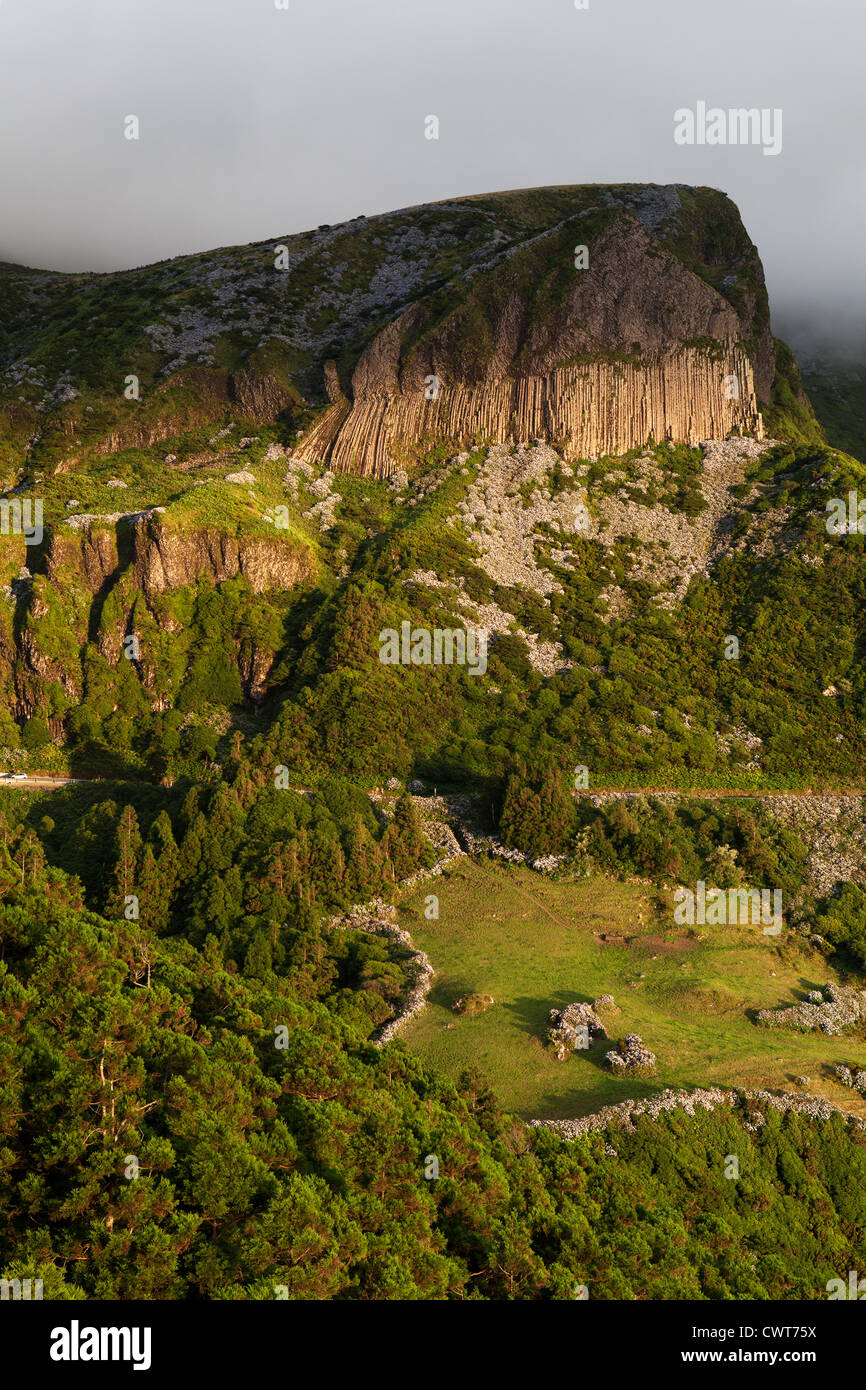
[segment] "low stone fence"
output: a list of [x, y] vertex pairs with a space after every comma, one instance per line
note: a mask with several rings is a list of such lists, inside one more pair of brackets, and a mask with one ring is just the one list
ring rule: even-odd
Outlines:
[[[435, 974], [428, 956], [416, 946], [408, 932], [396, 923], [396, 907], [378, 898], [367, 903], [354, 905], [346, 915], [337, 914], [324, 924], [324, 930], [329, 931], [341, 929], [363, 931], [390, 939], [410, 952], [412, 958], [408, 968], [411, 975], [410, 987], [397, 1014], [377, 1031], [373, 1040], [379, 1048], [392, 1040], [425, 1005]], [[433, 866], [418, 871], [398, 885], [402, 892], [410, 891], [421, 883], [439, 876], [453, 861], [464, 853], [451, 828], [444, 820], [429, 820], [423, 829], [441, 856]], [[429, 805], [430, 798], [423, 800]]]
[[[763, 1102], [782, 1113], [790, 1111], [823, 1121], [840, 1114], [851, 1124], [861, 1130], [866, 1129], [866, 1122], [855, 1117], [830, 1102], [811, 1095], [804, 1096], [786, 1092], [777, 1094], [762, 1090], [726, 1090], [718, 1086], [689, 1092], [668, 1088], [654, 1096], [643, 1099], [632, 1099], [606, 1107], [591, 1115], [571, 1120], [529, 1120], [528, 1127], [550, 1129], [566, 1141], [573, 1141], [593, 1132], [615, 1127], [632, 1129], [636, 1118], [644, 1114], [654, 1119], [665, 1113], [679, 1108], [692, 1117], [698, 1107], [711, 1111], [722, 1105], [746, 1107], [757, 1102]], [[755, 1116], [762, 1121], [764, 1116]]]

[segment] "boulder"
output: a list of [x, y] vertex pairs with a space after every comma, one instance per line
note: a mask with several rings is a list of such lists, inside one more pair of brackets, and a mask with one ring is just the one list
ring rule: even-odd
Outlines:
[[496, 1003], [491, 995], [477, 993], [473, 993], [456, 1000], [451, 1007], [453, 1011], [464, 1016], [473, 1017], [485, 1012]]
[[651, 1074], [656, 1069], [656, 1056], [647, 1049], [638, 1035], [631, 1033], [617, 1044], [617, 1048], [607, 1052], [604, 1058], [612, 1071], [627, 1072], [632, 1074], [645, 1075]]
[[563, 1061], [576, 1050], [585, 1050], [594, 1040], [606, 1038], [606, 1032], [593, 1004], [585, 1003], [573, 1003], [560, 1010], [551, 1010], [549, 1017], [550, 1021], [547, 1036], [547, 1041], [557, 1061]]

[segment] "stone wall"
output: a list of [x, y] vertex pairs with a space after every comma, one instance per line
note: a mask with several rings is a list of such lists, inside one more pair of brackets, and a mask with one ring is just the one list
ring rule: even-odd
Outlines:
[[361, 931], [388, 938], [407, 949], [411, 954], [408, 970], [409, 986], [398, 1013], [377, 1031], [373, 1040], [377, 1046], [383, 1046], [397, 1035], [409, 1020], [424, 1007], [435, 973], [428, 956], [414, 944], [409, 933], [397, 925], [396, 908], [380, 900], [374, 900], [367, 904], [354, 906], [346, 917], [333, 918], [326, 925], [326, 931], [339, 929]]
[[572, 1120], [528, 1121], [528, 1127], [550, 1129], [567, 1141], [579, 1139], [590, 1133], [615, 1127], [632, 1129], [634, 1119], [642, 1115], [655, 1119], [666, 1112], [679, 1108], [692, 1117], [698, 1107], [711, 1111], [722, 1105], [742, 1108], [744, 1117], [754, 1129], [756, 1119], [763, 1120], [763, 1116], [751, 1116], [747, 1106], [757, 1103], [763, 1103], [783, 1113], [790, 1111], [812, 1118], [824, 1120], [840, 1114], [853, 1126], [861, 1130], [866, 1129], [866, 1122], [850, 1115], [830, 1102], [811, 1095], [804, 1096], [787, 1093], [776, 1094], [762, 1090], [726, 1090], [716, 1087], [690, 1091], [667, 1089], [647, 1099], [631, 1100], [605, 1107], [594, 1114]]
[[[409, 1020], [424, 1008], [435, 974], [428, 956], [416, 946], [408, 932], [396, 923], [396, 907], [377, 898], [367, 903], [354, 905], [347, 914], [333, 917], [323, 925], [329, 931], [338, 929], [362, 931], [389, 938], [412, 953], [408, 969], [409, 980], [407, 992], [402, 1000], [397, 1014], [378, 1030], [373, 1040], [377, 1046], [383, 1046], [397, 1036]], [[400, 888], [405, 894], [421, 883], [439, 876], [452, 861], [464, 853], [446, 821], [429, 817], [424, 824], [424, 831], [439, 855], [434, 865], [427, 869], [421, 869], [400, 883]], [[431, 807], [441, 811], [446, 807], [443, 798], [412, 798], [428, 813]]]
[[845, 1029], [859, 1022], [866, 1013], [866, 993], [851, 986], [842, 986], [829, 982], [819, 990], [810, 990], [807, 999], [789, 1007], [762, 1009], [755, 1014], [756, 1021], [768, 1027], [787, 1027], [802, 1031], [819, 1031], [828, 1036], [840, 1036]]

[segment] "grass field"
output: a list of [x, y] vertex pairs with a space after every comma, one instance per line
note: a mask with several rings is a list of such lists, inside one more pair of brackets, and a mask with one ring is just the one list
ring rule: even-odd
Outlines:
[[[866, 1040], [861, 1032], [839, 1037], [757, 1027], [746, 1010], [792, 1003], [806, 990], [843, 977], [793, 933], [770, 939], [754, 927], [679, 927], [660, 917], [653, 888], [601, 878], [559, 884], [531, 871], [496, 861], [460, 859], [449, 873], [420, 887], [400, 907], [400, 922], [429, 955], [437, 974], [427, 1006], [402, 1034], [408, 1045], [451, 1075], [473, 1066], [489, 1080], [502, 1104], [523, 1117], [564, 1118], [590, 1113], [603, 1105], [650, 1094], [667, 1086], [743, 1085], [796, 1090], [795, 1077], [810, 1076], [809, 1090], [866, 1117], [866, 1101], [828, 1076], [828, 1066], [839, 1062], [866, 1067]], [[658, 1057], [658, 1075], [649, 1081], [610, 1076], [602, 1061], [610, 1040], [559, 1063], [542, 1047], [549, 1011], [575, 1000], [589, 1000], [610, 993], [622, 1012], [604, 1019], [611, 1039], [635, 1031]], [[492, 994], [496, 1004], [480, 1017], [461, 1017], [451, 1010], [454, 1000], [468, 992]], [[439, 895], [439, 920], [424, 918], [425, 897]]]

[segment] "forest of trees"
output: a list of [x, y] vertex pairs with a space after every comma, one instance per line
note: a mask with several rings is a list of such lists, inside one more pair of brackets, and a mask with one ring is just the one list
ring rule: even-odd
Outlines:
[[[38, 767], [60, 722], [68, 767], [77, 774], [171, 781], [185, 775], [196, 778], [223, 761], [240, 723], [251, 762], [271, 758], [307, 784], [333, 774], [371, 785], [391, 775], [466, 786], [501, 777], [539, 758], [553, 760], [562, 771], [585, 765], [591, 785], [748, 786], [860, 786], [866, 769], [866, 681], [863, 663], [866, 603], [863, 534], [827, 536], [821, 499], [864, 487], [862, 466], [822, 446], [777, 447], [756, 463], [732, 506], [732, 534], [748, 538], [767, 510], [787, 508], [796, 544], [758, 559], [747, 547], [721, 560], [709, 576], [695, 575], [682, 605], [670, 611], [633, 571], [636, 542], [623, 538], [609, 551], [595, 539], [572, 536], [573, 569], [545, 560], [560, 586], [546, 606], [532, 591], [493, 583], [448, 519], [464, 495], [467, 480], [434, 460], [423, 477], [436, 483], [414, 509], [395, 507], [380, 484], [347, 483], [338, 521], [323, 538], [320, 576], [291, 590], [254, 594], [242, 576], [215, 585], [204, 579], [147, 603], [138, 595], [128, 614], [112, 594], [100, 610], [98, 639], [72, 649], [67, 597], [39, 578], [40, 612], [27, 618], [34, 640], [80, 668], [78, 695], [49, 678], [34, 686], [35, 709], [22, 722], [0, 715], [0, 742]], [[484, 681], [457, 667], [389, 667], [379, 664], [378, 632], [407, 619], [433, 627], [454, 625], [454, 611], [440, 590], [409, 581], [416, 569], [462, 583], [471, 600], [495, 603], [543, 641], [560, 641], [565, 669], [550, 677], [532, 668], [526, 642], [515, 632], [493, 639]], [[681, 506], [694, 496], [695, 451], [659, 448], [656, 455], [682, 491]], [[118, 630], [134, 631], [142, 643], [139, 662], [107, 659]], [[257, 661], [268, 671], [266, 692], [250, 709], [250, 674]], [[600, 491], [625, 479], [607, 459], [597, 464]], [[603, 592], [618, 585], [629, 608], [619, 616], [608, 612]], [[725, 659], [725, 638], [736, 635], [740, 655]], [[761, 743], [744, 746], [739, 730]], [[553, 489], [574, 480], [552, 477]]]
[[[393, 962], [381, 944], [348, 931], [324, 935], [294, 877], [295, 856], [322, 865], [316, 906], [337, 902], [336, 846], [343, 843], [347, 875], [366, 858], [369, 885], [419, 848], [404, 806], [400, 833], [374, 832], [338, 785], [304, 816], [299, 804], [246, 800], [241, 766], [234, 784], [207, 804], [192, 792], [175, 812], [96, 804], [75, 836], [43, 816], [36, 827], [6, 815], [0, 840], [0, 1277], [42, 1278], [45, 1298], [242, 1299], [569, 1299], [585, 1284], [595, 1299], [814, 1299], [840, 1270], [863, 1267], [866, 1211], [866, 1145], [841, 1116], [823, 1123], [767, 1109], [764, 1126], [745, 1128], [739, 1111], [640, 1120], [634, 1132], [616, 1133], [613, 1158], [599, 1133], [569, 1145], [503, 1114], [481, 1078], [467, 1073], [456, 1084], [436, 1074], [398, 1042], [380, 1051], [369, 1042], [371, 1026], [386, 1012]], [[251, 867], [278, 815], [287, 848]], [[130, 921], [120, 907], [133, 886], [139, 888], [142, 916]], [[239, 890], [201, 896], [242, 868]], [[727, 1181], [724, 1161], [739, 1156], [740, 1180]], [[157, 884], [170, 863], [172, 891], [151, 893]]]
[[[866, 720], [863, 536], [842, 536], [819, 567], [794, 550], [757, 567], [746, 553], [722, 561], [710, 579], [696, 578], [675, 615], [629, 575], [626, 552], [576, 537], [577, 560], [546, 607], [534, 594], [493, 584], [447, 520], [466, 484], [450, 475], [422, 506], [401, 509], [347, 486], [344, 512], [322, 542], [322, 575], [294, 592], [254, 596], [243, 577], [214, 586], [203, 580], [163, 599], [164, 631], [142, 599], [133, 618], [147, 657], [111, 664], [95, 639], [82, 646], [80, 699], [48, 679], [40, 707], [0, 729], [7, 752], [34, 765], [61, 741], [72, 771], [104, 779], [49, 795], [0, 793], [0, 1277], [42, 1277], [47, 1298], [340, 1298], [562, 1299], [585, 1283], [595, 1299], [816, 1298], [840, 1271], [865, 1266], [866, 1148], [842, 1117], [821, 1123], [768, 1109], [764, 1126], [746, 1128], [738, 1111], [642, 1120], [607, 1151], [601, 1134], [568, 1145], [503, 1113], [480, 1075], [445, 1080], [398, 1042], [379, 1050], [370, 1039], [406, 990], [405, 952], [380, 938], [322, 924], [352, 904], [383, 896], [433, 857], [410, 796], [398, 796], [391, 818], [381, 815], [366, 791], [393, 777], [477, 791], [503, 841], [532, 857], [562, 853], [568, 864], [654, 880], [769, 881], [795, 895], [803, 881], [805, 846], [756, 808], [697, 800], [672, 807], [651, 798], [596, 808], [571, 796], [578, 765], [595, 785], [742, 785], [754, 777], [746, 747], [727, 755], [716, 740], [744, 725], [760, 738], [764, 785], [862, 783]], [[525, 630], [561, 642], [572, 668], [547, 678], [532, 668], [525, 642], [514, 633], [492, 643], [485, 682], [455, 668], [385, 668], [378, 662], [377, 632], [405, 618], [447, 627], [453, 619], [438, 590], [408, 581], [417, 568], [462, 581], [470, 597], [511, 611]], [[746, 532], [764, 505], [791, 505], [809, 535], [822, 524], [802, 503], [818, 480], [840, 491], [856, 481], [827, 449], [778, 449], [755, 470], [763, 491], [735, 523]], [[816, 906], [815, 929], [854, 966], [866, 968], [863, 890], [855, 884]], [[615, 581], [635, 604], [629, 618], [612, 618], [599, 595]], [[686, 510], [698, 507], [687, 455], [671, 459]], [[33, 622], [60, 643], [65, 614], [47, 601]], [[263, 653], [271, 664], [266, 694], [249, 699], [249, 673]], [[723, 660], [721, 636], [740, 633], [740, 661]], [[737, 1153], [743, 1177], [728, 1182], [723, 1162]], [[337, 582], [337, 557], [345, 557], [350, 578]]]

